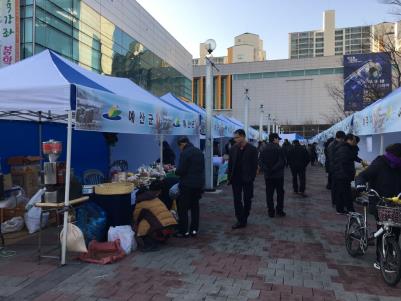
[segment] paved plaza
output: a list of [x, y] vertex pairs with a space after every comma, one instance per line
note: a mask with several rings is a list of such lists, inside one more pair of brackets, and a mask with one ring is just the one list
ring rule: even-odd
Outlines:
[[157, 252], [143, 253], [137, 251], [116, 264], [104, 266], [74, 262], [60, 268], [55, 261], [44, 261], [38, 266], [36, 255], [36, 236], [8, 246], [17, 252], [16, 256], [0, 259], [0, 300], [55, 300], [59, 301], [76, 300], [84, 301], [129, 300], [241, 300], [325, 301], [343, 300], [348, 301], [390, 301], [401, 300], [401, 285], [391, 289], [384, 283], [379, 272], [373, 269], [372, 264], [375, 258], [375, 251], [373, 246], [363, 258], [352, 258], [346, 253], [343, 235], [347, 217], [336, 215], [330, 201], [329, 191], [325, 189], [325, 173], [321, 167], [309, 167], [307, 173], [307, 189], [308, 197], [304, 198], [292, 194], [289, 170], [286, 171], [285, 218], [268, 218], [266, 206], [263, 177], [259, 175], [255, 187], [255, 195], [248, 226], [244, 229], [231, 230], [231, 225], [235, 222], [231, 190], [230, 186], [224, 186], [219, 194], [205, 194], [201, 202], [201, 228], [198, 238], [184, 239], [173, 238]]

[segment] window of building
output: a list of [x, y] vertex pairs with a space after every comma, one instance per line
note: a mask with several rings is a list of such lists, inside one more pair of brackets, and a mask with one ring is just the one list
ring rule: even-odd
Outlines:
[[333, 74], [335, 70], [334, 68], [323, 68], [321, 69], [320, 70], [320, 75], [322, 75]]
[[305, 74], [306, 76], [319, 75], [319, 69], [308, 69], [310, 70], [305, 70]]
[[263, 74], [263, 78], [272, 78], [276, 77], [276, 72], [264, 72]]
[[251, 73], [250, 75], [250, 79], [258, 79], [263, 78], [263, 73]]
[[371, 27], [369, 26], [365, 26], [363, 27], [362, 28], [362, 32], [370, 32], [371, 31]]
[[280, 71], [276, 73], [277, 77], [290, 77], [291, 75], [290, 71]]
[[290, 76], [295, 76], [293, 77], [298, 76], [304, 76], [305, 74], [305, 70], [293, 70], [295, 71], [290, 71]]
[[334, 73], [337, 74], [343, 74], [343, 71], [344, 73], [343, 67], [338, 67], [340, 68], [334, 68]]
[[235, 79], [239, 80], [243, 80], [250, 79], [250, 74], [248, 73], [244, 74], [239, 74], [235, 75]]
[[355, 28], [351, 28], [351, 33], [356, 34], [354, 33], [359, 33], [357, 34], [361, 33], [362, 29], [361, 31], [361, 27], [353, 27]]

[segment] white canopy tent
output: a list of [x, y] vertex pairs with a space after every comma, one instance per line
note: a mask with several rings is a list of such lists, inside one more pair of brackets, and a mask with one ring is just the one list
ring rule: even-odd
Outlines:
[[401, 88], [398, 88], [384, 98], [379, 100], [368, 106], [364, 109], [347, 117], [330, 128], [312, 138], [311, 141], [319, 143], [322, 146], [325, 141], [331, 137], [334, 137], [336, 132], [340, 130], [360, 136], [361, 140], [359, 147], [361, 157], [367, 160], [372, 160], [378, 155], [384, 153], [384, 149], [386, 145], [401, 141]]
[[[82, 130], [90, 130], [106, 132], [120, 132], [136, 134], [183, 134], [192, 135], [199, 132], [198, 116], [194, 113], [180, 110], [164, 103], [159, 99], [127, 79], [115, 78], [94, 73], [72, 63], [48, 50], [0, 70], [0, 118], [15, 119], [25, 118], [40, 121], [44, 112], [45, 117], [55, 121], [67, 120], [66, 176], [64, 203], [66, 209], [69, 205], [72, 131], [73, 125]], [[84, 108], [83, 102], [98, 103], [99, 111], [104, 108], [113, 108], [118, 118], [107, 118], [106, 114], [100, 114], [98, 120], [94, 120], [95, 129], [93, 124], [77, 123], [75, 119], [77, 108]], [[170, 120], [175, 118], [186, 119], [192, 126], [184, 128], [173, 127]], [[63, 235], [61, 265], [66, 264], [66, 245], [67, 235]], [[149, 122], [147, 126], [141, 123], [142, 114], [149, 117]], [[63, 228], [67, 228], [68, 211], [65, 210]], [[135, 112], [140, 115], [135, 118]], [[77, 95], [81, 96], [80, 100]]]

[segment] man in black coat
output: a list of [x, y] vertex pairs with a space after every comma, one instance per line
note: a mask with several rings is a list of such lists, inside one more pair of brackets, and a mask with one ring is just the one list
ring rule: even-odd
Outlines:
[[324, 143], [324, 147], [325, 163], [325, 170], [328, 175], [328, 179], [326, 187], [327, 189], [331, 189], [332, 185], [331, 172], [330, 174], [329, 167], [328, 149], [328, 148], [330, 144], [335, 140], [333, 139], [335, 138], [331, 137]]
[[345, 132], [341, 131], [337, 131], [336, 133], [335, 140], [328, 145], [327, 152], [327, 157], [326, 157], [329, 176], [331, 179], [331, 195], [332, 205], [335, 206], [336, 199], [335, 196], [335, 182], [333, 179], [333, 171], [332, 171], [336, 147], [339, 143], [343, 142], [346, 135]]
[[[284, 179], [285, 157], [283, 151], [279, 145], [280, 138], [277, 133], [271, 133], [269, 136], [269, 143], [261, 150], [259, 158], [259, 165], [264, 174], [266, 187], [266, 199], [269, 217], [274, 217], [277, 213], [277, 216], [283, 217], [287, 214], [283, 211], [284, 205]], [[277, 201], [276, 210], [274, 207], [274, 203], [273, 199], [274, 191], [277, 191]]]
[[336, 210], [338, 214], [345, 214], [344, 205], [348, 211], [354, 211], [352, 194], [351, 187], [351, 183], [355, 177], [355, 151], [354, 147], [356, 143], [355, 136], [351, 134], [347, 134], [344, 141], [345, 142], [341, 142], [336, 145], [334, 152], [334, 160], [330, 164], [332, 168], [333, 178], [335, 185], [335, 194]]
[[292, 147], [289, 141], [287, 140], [289, 139], [285, 139], [283, 145], [282, 143], [282, 148], [285, 158], [285, 166], [288, 167], [289, 165], [289, 160], [288, 156], [290, 151], [292, 148]]
[[[293, 185], [294, 193], [304, 196], [306, 180], [306, 168], [310, 161], [310, 158], [307, 150], [302, 146], [300, 144], [298, 140], [293, 140], [293, 147], [289, 150], [288, 157], [288, 162], [291, 170], [293, 181]], [[298, 183], [298, 177], [299, 179], [299, 186]]]
[[246, 141], [246, 135], [244, 130], [239, 129], [234, 132], [234, 138], [236, 143], [230, 150], [227, 174], [229, 183], [231, 183], [233, 192], [235, 213], [238, 222], [232, 226], [232, 229], [244, 228], [247, 224], [247, 220], [250, 212], [253, 195], [254, 181], [257, 171], [257, 166], [258, 154], [257, 149]]
[[[180, 177], [179, 184], [180, 194], [177, 205], [179, 220], [179, 232], [176, 236], [181, 237], [196, 236], [199, 228], [199, 201], [202, 195], [205, 179], [205, 165], [203, 153], [197, 148], [192, 145], [187, 137], [182, 137], [178, 139], [178, 145], [181, 151], [181, 153], [178, 166], [175, 173]], [[191, 222], [190, 229], [188, 229], [188, 211], [191, 210]]]

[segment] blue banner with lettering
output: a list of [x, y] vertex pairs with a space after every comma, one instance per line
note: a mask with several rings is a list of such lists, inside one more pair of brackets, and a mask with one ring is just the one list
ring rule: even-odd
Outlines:
[[392, 85], [391, 62], [387, 53], [371, 53], [367, 54], [360, 54], [344, 55], [343, 59], [344, 69], [344, 111], [357, 111], [361, 110], [376, 100], [385, 96], [392, 91]]
[[76, 106], [75, 129], [79, 130], [109, 132], [140, 134], [196, 135], [199, 135], [199, 115], [194, 112], [180, 110], [169, 106], [163, 103], [150, 103], [142, 101], [139, 99], [133, 99], [102, 91], [77, 85], [76, 94]]

